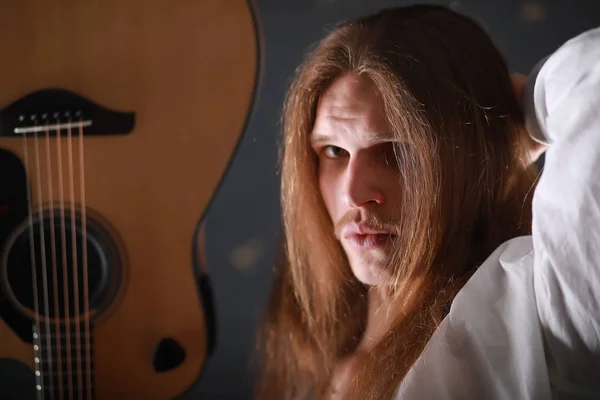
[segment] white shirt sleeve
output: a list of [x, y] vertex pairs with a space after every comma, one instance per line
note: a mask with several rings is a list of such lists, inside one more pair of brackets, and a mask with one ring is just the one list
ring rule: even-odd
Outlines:
[[536, 140], [549, 143], [544, 169], [534, 196], [533, 206], [534, 288], [551, 384], [561, 391], [575, 393], [586, 389], [600, 389], [600, 27], [586, 32], [568, 41], [546, 60], [531, 81], [532, 86], [525, 92], [533, 97], [525, 100], [527, 125]]

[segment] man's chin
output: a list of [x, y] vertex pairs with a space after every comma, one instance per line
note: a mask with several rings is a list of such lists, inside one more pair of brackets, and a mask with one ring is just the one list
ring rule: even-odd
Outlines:
[[357, 280], [366, 285], [371, 286], [379, 285], [388, 283], [391, 279], [389, 271], [382, 263], [374, 262], [369, 263], [351, 263], [351, 268], [353, 273]]

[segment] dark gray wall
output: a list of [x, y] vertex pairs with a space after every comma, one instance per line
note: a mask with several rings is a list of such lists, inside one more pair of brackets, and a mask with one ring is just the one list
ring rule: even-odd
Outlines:
[[[276, 243], [280, 230], [279, 186], [277, 170], [277, 142], [279, 131], [279, 118], [283, 97], [291, 76], [309, 47], [335, 23], [343, 19], [373, 12], [385, 7], [413, 4], [409, 1], [369, 0], [254, 0], [262, 41], [261, 79], [252, 115], [239, 148], [209, 212], [207, 222], [207, 256], [214, 285], [218, 318], [218, 348], [208, 363], [202, 381], [185, 397], [191, 399], [250, 399], [253, 382], [253, 372], [250, 366], [255, 332], [268, 293]], [[572, 36], [586, 29], [600, 25], [600, 0], [545, 0], [535, 1], [513, 0], [467, 0], [450, 2], [428, 1], [432, 3], [450, 5], [481, 20], [506, 54], [512, 69], [527, 72], [540, 59]]]

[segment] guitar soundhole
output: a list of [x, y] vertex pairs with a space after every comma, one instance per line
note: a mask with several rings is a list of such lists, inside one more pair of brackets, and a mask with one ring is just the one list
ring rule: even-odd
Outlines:
[[[54, 218], [50, 218], [50, 213], [46, 209], [43, 218], [35, 218], [32, 224], [28, 223], [22, 224], [9, 242], [4, 254], [4, 284], [14, 305], [31, 313], [62, 320], [85, 315], [88, 306], [92, 315], [97, 312], [113, 299], [119, 282], [119, 260], [115, 243], [96, 221], [88, 217], [86, 221], [86, 234], [84, 235], [81, 218], [78, 214], [74, 220], [70, 216], [69, 210], [65, 210], [66, 215], [61, 216], [59, 210], [54, 210]], [[87, 257], [84, 263], [84, 238], [87, 245]], [[86, 292], [88, 301], [84, 301]]]

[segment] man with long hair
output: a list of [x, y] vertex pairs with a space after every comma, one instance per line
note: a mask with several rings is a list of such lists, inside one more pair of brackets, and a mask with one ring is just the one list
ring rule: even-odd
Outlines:
[[[510, 74], [505, 61], [488, 35], [473, 20], [445, 8], [434, 6], [414, 6], [390, 10], [339, 24], [314, 50], [299, 69], [286, 99], [283, 123], [282, 202], [285, 238], [285, 260], [275, 281], [262, 338], [263, 369], [259, 399], [391, 399], [541, 399], [600, 394], [600, 220], [600, 30], [591, 31], [563, 45], [528, 81], [523, 105], [519, 94], [524, 84]], [[537, 172], [532, 163], [544, 148], [550, 142], [544, 172], [535, 188]]]

